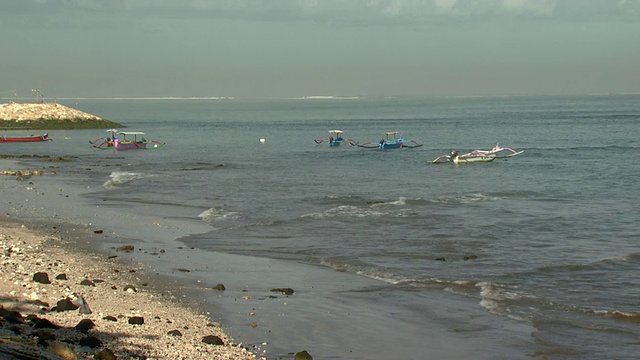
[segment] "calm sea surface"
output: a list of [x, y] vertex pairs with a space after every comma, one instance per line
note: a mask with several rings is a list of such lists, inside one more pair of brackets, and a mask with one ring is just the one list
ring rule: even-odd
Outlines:
[[[68, 100], [59, 102], [127, 125], [127, 130], [147, 132], [147, 137], [168, 143], [158, 150], [114, 153], [91, 148], [86, 140], [107, 135], [103, 130], [58, 132], [50, 147], [37, 153], [77, 156], [72, 165], [80, 169], [109, 162], [113, 166], [96, 166], [88, 179], [78, 179], [78, 185], [103, 184], [85, 196], [110, 201], [111, 206], [165, 218], [199, 219], [211, 226], [211, 231], [181, 239], [187, 245], [201, 250], [307, 263], [373, 279], [380, 283], [375, 296], [401, 296], [404, 300], [396, 306], [411, 309], [426, 294], [440, 294], [468, 299], [489, 316], [531, 326], [531, 347], [522, 353], [572, 359], [632, 359], [640, 355], [640, 193], [637, 183], [640, 176], [640, 96], [610, 96], [410, 99], [144, 100]], [[381, 151], [343, 145], [334, 149], [312, 140], [326, 138], [330, 129], [344, 129], [346, 138], [376, 142], [391, 129], [425, 146], [419, 148]], [[489, 163], [465, 165], [431, 164], [431, 160], [454, 149], [460, 152], [491, 148], [497, 144], [525, 151], [522, 155]]]

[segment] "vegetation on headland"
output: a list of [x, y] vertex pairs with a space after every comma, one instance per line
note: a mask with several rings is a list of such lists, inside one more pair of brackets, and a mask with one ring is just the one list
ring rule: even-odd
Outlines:
[[103, 119], [85, 119], [77, 118], [75, 119], [40, 119], [16, 121], [14, 120], [0, 120], [0, 129], [9, 130], [15, 129], [38, 130], [62, 130], [85, 129], [94, 129], [121, 128], [125, 126], [115, 122]]

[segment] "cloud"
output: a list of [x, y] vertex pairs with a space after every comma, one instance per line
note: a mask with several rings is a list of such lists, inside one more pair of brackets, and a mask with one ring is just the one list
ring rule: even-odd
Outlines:
[[435, 8], [435, 12], [437, 13], [444, 14], [451, 13], [455, 12], [455, 6], [457, 2], [457, 0], [434, 0]]
[[552, 16], [556, 8], [556, 0], [540, 0], [536, 1], [524, 0], [504, 0], [502, 6], [506, 13], [521, 14], [530, 14], [540, 16]]
[[185, 18], [198, 17], [226, 19], [241, 19], [257, 21], [268, 21], [291, 22], [304, 21], [370, 25], [389, 23], [417, 23], [432, 20], [442, 20], [463, 18], [480, 20], [495, 18], [550, 18], [562, 20], [607, 21], [613, 20], [640, 21], [640, 0], [459, 0], [108, 0], [0, 0], [0, 6], [4, 12], [77, 11], [132, 13], [144, 17], [166, 17]]

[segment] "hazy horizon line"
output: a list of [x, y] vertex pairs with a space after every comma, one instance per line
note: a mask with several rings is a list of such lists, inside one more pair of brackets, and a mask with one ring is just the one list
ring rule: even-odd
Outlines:
[[519, 94], [489, 95], [391, 95], [387, 96], [383, 95], [377, 96], [347, 95], [313, 95], [272, 97], [262, 96], [249, 96], [245, 97], [227, 96], [138, 96], [126, 97], [122, 96], [114, 97], [60, 97], [45, 99], [36, 100], [30, 97], [0, 97], [0, 100], [28, 103], [46, 103], [55, 102], [58, 100], [352, 100], [375, 99], [417, 98], [497, 98], [520, 97], [542, 97], [565, 96], [601, 96], [624, 95], [640, 95], [640, 92], [603, 92], [601, 93], [568, 93], [546, 94]]

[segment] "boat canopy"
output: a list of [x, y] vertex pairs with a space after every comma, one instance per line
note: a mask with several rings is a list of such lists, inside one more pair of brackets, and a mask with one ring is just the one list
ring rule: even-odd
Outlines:
[[343, 131], [341, 130], [329, 130], [329, 133], [342, 134], [343, 134]]
[[384, 133], [382, 134], [386, 136], [392, 135], [395, 135], [399, 133], [396, 131], [389, 131]]
[[124, 132], [120, 132], [117, 134], [128, 135], [145, 135], [145, 133], [143, 132], [126, 132], [122, 131]]

